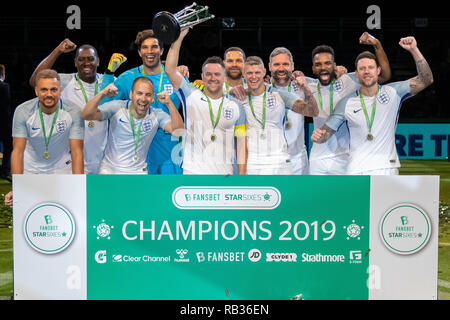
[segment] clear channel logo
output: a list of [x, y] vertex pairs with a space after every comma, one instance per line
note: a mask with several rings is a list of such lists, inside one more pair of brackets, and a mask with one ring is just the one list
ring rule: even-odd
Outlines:
[[49, 202], [40, 204], [33, 208], [26, 217], [24, 224], [24, 233], [27, 243], [35, 250], [44, 254], [56, 254], [66, 249], [71, 243], [75, 235], [75, 223], [73, 218], [68, 209], [59, 204]]

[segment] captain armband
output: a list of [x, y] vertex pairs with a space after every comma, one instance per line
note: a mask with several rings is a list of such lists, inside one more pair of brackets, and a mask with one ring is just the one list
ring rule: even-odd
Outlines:
[[245, 137], [246, 135], [246, 125], [244, 124], [240, 125], [235, 126], [234, 131], [235, 138], [236, 137]]

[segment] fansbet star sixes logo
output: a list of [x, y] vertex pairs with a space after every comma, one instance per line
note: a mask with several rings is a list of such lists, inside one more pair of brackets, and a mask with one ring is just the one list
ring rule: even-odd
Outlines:
[[380, 236], [383, 242], [388, 249], [395, 253], [405, 255], [413, 254], [423, 249], [430, 238], [431, 234], [431, 223], [429, 218], [425, 211], [416, 205], [406, 203], [394, 206], [385, 213], [380, 224]]
[[29, 245], [38, 252], [46, 254], [53, 254], [58, 253], [64, 250], [69, 246], [73, 239], [75, 234], [75, 223], [70, 211], [59, 204], [53, 203], [42, 203], [33, 208], [26, 217], [24, 225], [24, 235]]

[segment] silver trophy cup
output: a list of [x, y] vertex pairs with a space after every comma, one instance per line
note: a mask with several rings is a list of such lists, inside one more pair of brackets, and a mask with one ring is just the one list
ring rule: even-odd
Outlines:
[[163, 42], [167, 44], [171, 44], [179, 37], [181, 29], [193, 26], [216, 17], [208, 12], [208, 7], [198, 5], [194, 2], [193, 4], [174, 14], [166, 11], [158, 12], [154, 17], [152, 23], [152, 29], [157, 37]]

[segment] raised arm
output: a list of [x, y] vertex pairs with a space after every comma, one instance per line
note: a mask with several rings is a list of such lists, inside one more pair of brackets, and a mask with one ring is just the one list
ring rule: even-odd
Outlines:
[[77, 46], [71, 41], [68, 39], [64, 39], [45, 59], [41, 61], [39, 65], [36, 68], [30, 78], [29, 81], [30, 86], [34, 88], [35, 84], [35, 78], [38, 73], [42, 70], [47, 69], [51, 69], [58, 58], [61, 54], [71, 52], [75, 50]]
[[291, 110], [297, 113], [302, 114], [305, 116], [313, 117], [317, 117], [319, 114], [319, 110], [317, 102], [307, 84], [307, 82], [303, 74], [296, 77], [294, 81], [300, 89], [304, 92], [305, 96], [305, 100], [296, 100], [292, 106]]
[[165, 90], [157, 95], [158, 100], [162, 103], [168, 108], [171, 119], [171, 121], [165, 125], [164, 130], [167, 132], [176, 136], [181, 136], [185, 130], [181, 130], [184, 128], [184, 123], [182, 118], [180, 114], [175, 106], [172, 101], [169, 94]]
[[187, 34], [190, 28], [186, 28], [182, 29], [179, 37], [176, 41], [172, 43], [169, 50], [167, 54], [165, 66], [165, 72], [174, 89], [178, 90], [180, 87], [183, 80], [183, 76], [179, 73], [177, 69], [179, 58], [179, 54], [182, 42], [184, 38]]
[[102, 99], [106, 97], [112, 97], [117, 95], [117, 89], [114, 84], [110, 84], [90, 100], [88, 102], [83, 109], [81, 113], [81, 118], [84, 120], [95, 120], [99, 121], [102, 120], [102, 115], [98, 108]]
[[406, 38], [401, 38], [399, 43], [401, 47], [410, 52], [416, 64], [418, 75], [415, 77], [410, 79], [410, 86], [411, 94], [415, 95], [433, 83], [434, 80], [432, 72], [426, 60], [418, 48], [416, 40], [414, 37], [404, 37]]
[[381, 72], [379, 76], [379, 83], [384, 83], [388, 81], [391, 77], [391, 70], [388, 58], [386, 54], [380, 41], [365, 31], [361, 36], [359, 40], [360, 44], [370, 45], [374, 47], [376, 57], [381, 68]]

